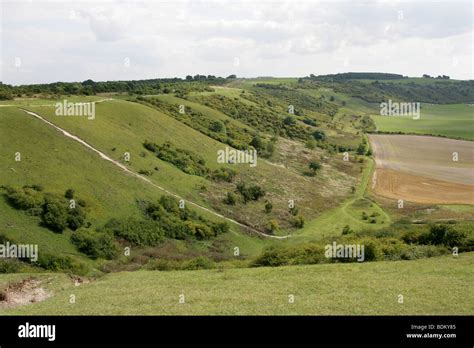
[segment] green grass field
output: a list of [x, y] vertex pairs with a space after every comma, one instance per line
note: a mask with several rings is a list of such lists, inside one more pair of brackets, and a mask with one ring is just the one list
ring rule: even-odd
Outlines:
[[[65, 275], [57, 274], [33, 275], [43, 280], [44, 286], [53, 292], [54, 296], [42, 302], [0, 312], [4, 315], [83, 315], [91, 314], [128, 315], [262, 315], [266, 314], [289, 315], [429, 315], [474, 315], [474, 298], [471, 290], [474, 286], [474, 253], [467, 253], [455, 258], [451, 256], [409, 261], [339, 264], [269, 268], [234, 269], [199, 271], [174, 271], [170, 272], [142, 271], [110, 274], [99, 280], [76, 287]], [[18, 279], [18, 275], [7, 275], [0, 278], [2, 282]], [[75, 295], [75, 304], [69, 303], [70, 295]], [[289, 303], [289, 295], [294, 295], [294, 303]], [[184, 295], [184, 303], [179, 303], [180, 295]], [[403, 303], [399, 303], [399, 295], [403, 295]]]
[[386, 116], [374, 115], [372, 116], [376, 124], [379, 131], [386, 132], [398, 132], [424, 134], [438, 135], [455, 138], [460, 138], [470, 140], [474, 140], [474, 106], [466, 104], [442, 105], [435, 105], [421, 104], [420, 119], [414, 120], [409, 116]]

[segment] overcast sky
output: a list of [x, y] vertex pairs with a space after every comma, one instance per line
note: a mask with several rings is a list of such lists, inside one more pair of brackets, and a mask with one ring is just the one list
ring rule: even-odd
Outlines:
[[132, 1], [1, 1], [0, 81], [11, 84], [24, 84], [63, 81], [143, 79], [201, 74], [223, 76], [234, 74], [245, 77], [268, 76], [301, 76], [352, 71], [367, 71], [390, 72], [413, 76], [446, 74], [459, 79], [473, 79], [474, 6], [472, 1], [377, 2], [271, 1]]

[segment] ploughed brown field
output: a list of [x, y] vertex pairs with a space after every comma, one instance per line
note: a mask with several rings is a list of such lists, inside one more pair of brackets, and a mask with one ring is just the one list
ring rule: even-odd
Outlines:
[[[398, 200], [403, 200], [420, 203], [449, 204], [474, 204], [474, 142], [426, 136], [402, 135], [379, 135], [374, 134], [369, 136], [376, 164], [372, 185], [372, 190], [379, 195]], [[457, 154], [458, 161], [452, 159]]]

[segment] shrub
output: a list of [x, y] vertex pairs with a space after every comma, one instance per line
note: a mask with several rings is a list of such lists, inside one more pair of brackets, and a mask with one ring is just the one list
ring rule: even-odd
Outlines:
[[345, 225], [343, 228], [342, 233], [344, 235], [350, 234], [354, 232], [350, 227], [349, 225]]
[[430, 226], [429, 232], [421, 237], [422, 244], [431, 244], [438, 245], [443, 244], [451, 247], [456, 246], [462, 245], [466, 237], [464, 233], [456, 230], [451, 226], [447, 224], [435, 224]]
[[290, 222], [294, 227], [299, 228], [303, 228], [304, 226], [304, 218], [300, 215], [298, 215], [294, 217], [290, 220]]
[[149, 220], [141, 220], [131, 217], [125, 220], [111, 219], [105, 226], [105, 231], [110, 231], [117, 237], [122, 238], [137, 246], [155, 246], [161, 243], [165, 234], [162, 228], [156, 222]]
[[284, 118], [283, 123], [288, 126], [292, 126], [296, 125], [296, 120], [295, 118], [291, 116], [288, 116]]
[[223, 201], [226, 204], [231, 205], [235, 205], [236, 201], [236, 196], [232, 192], [228, 192], [226, 196]]
[[210, 124], [209, 129], [214, 132], [223, 133], [225, 133], [225, 127], [223, 123], [217, 120], [215, 120]]
[[247, 187], [245, 183], [241, 183], [237, 184], [237, 190], [242, 196], [244, 200], [244, 204], [251, 200], [256, 201], [265, 195], [265, 191], [260, 187], [257, 185], [252, 185], [248, 186]]
[[293, 207], [289, 209], [289, 211], [292, 216], [296, 216], [297, 215], [299, 211], [298, 207], [294, 206]]
[[323, 141], [326, 139], [326, 135], [324, 131], [322, 130], [317, 130], [313, 132], [313, 135], [314, 139], [318, 140]]
[[289, 256], [284, 248], [280, 247], [271, 246], [264, 249], [261, 255], [260, 255], [253, 261], [252, 266], [257, 267], [264, 266], [268, 266], [273, 267], [278, 266], [287, 265], [289, 261]]
[[313, 175], [315, 175], [317, 171], [321, 169], [321, 164], [315, 161], [311, 161], [309, 164], [309, 168], [311, 171]]
[[67, 191], [66, 189], [65, 196], [68, 199], [73, 199], [74, 197], [74, 193], [76, 192], [72, 189], [68, 189]]
[[170, 142], [166, 142], [162, 145], [158, 145], [147, 141], [145, 141], [143, 145], [147, 150], [154, 152], [156, 156], [162, 160], [172, 164], [184, 172], [191, 175], [203, 176], [204, 177], [208, 175], [209, 169], [205, 165], [205, 160], [197, 154], [191, 151], [174, 147]]
[[25, 187], [21, 189], [17, 189], [9, 187], [7, 189], [7, 196], [8, 200], [16, 209], [25, 210], [32, 210], [37, 211], [43, 206], [44, 202], [43, 194], [36, 190], [29, 187]]
[[269, 221], [267, 225], [267, 231], [272, 234], [274, 234], [279, 229], [279, 225], [277, 221], [273, 219]]
[[57, 256], [45, 253], [39, 253], [38, 258], [38, 265], [43, 268], [47, 270], [58, 272], [70, 271], [72, 273], [81, 275], [86, 274], [88, 270], [86, 265], [68, 256]]
[[83, 208], [82, 207], [78, 205], [73, 209], [69, 209], [69, 213], [67, 217], [67, 224], [70, 229], [74, 231], [81, 227], [85, 225], [86, 219], [86, 214]]
[[68, 227], [68, 209], [66, 205], [62, 202], [57, 199], [51, 197], [47, 197], [43, 210], [42, 221], [44, 225], [56, 232], [61, 232]]
[[11, 273], [17, 273], [21, 272], [24, 267], [24, 263], [18, 260], [14, 259], [3, 259], [5, 260], [0, 260], [0, 274]]
[[206, 269], [210, 269], [215, 268], [215, 262], [206, 257], [201, 256], [194, 259], [188, 261], [183, 264], [181, 268], [183, 270], [193, 270]]
[[368, 238], [360, 240], [356, 242], [364, 246], [364, 261], [375, 261], [380, 260], [383, 258], [383, 254], [381, 248], [380, 242], [374, 239]]
[[222, 167], [218, 169], [211, 172], [210, 177], [215, 181], [219, 181], [232, 182], [236, 175], [236, 171], [230, 168], [228, 168]]
[[271, 202], [267, 202], [265, 205], [265, 211], [266, 213], [270, 213], [272, 210], [273, 206]]
[[257, 152], [257, 153], [261, 153], [265, 148], [265, 147], [264, 143], [260, 137], [261, 136], [255, 135], [257, 136], [254, 136], [249, 145], [253, 146]]
[[84, 253], [90, 257], [94, 259], [101, 258], [108, 259], [112, 259], [116, 256], [118, 251], [113, 238], [110, 234], [106, 233], [102, 233], [96, 232], [86, 229], [81, 229], [72, 234], [71, 239], [72, 243], [76, 246], [78, 250]]

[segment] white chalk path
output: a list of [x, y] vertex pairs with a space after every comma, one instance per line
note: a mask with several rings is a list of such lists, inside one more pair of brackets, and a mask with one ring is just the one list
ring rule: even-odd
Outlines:
[[[178, 199], [182, 199], [180, 196], [154, 183], [149, 179], [131, 170], [121, 163], [111, 158], [102, 152], [98, 150], [83, 140], [52, 123], [36, 113], [24, 109], [20, 109], [26, 113], [37, 118], [60, 132], [64, 135], [78, 142], [89, 149], [98, 154], [101, 158], [110, 162], [117, 166], [127, 173], [146, 182], [151, 185]], [[246, 225], [232, 219], [224, 216], [194, 202], [187, 200], [185, 201], [190, 204], [228, 221], [240, 226], [252, 232], [260, 235], [266, 237], [278, 239], [285, 239], [291, 236], [290, 235], [280, 236], [269, 235], [254, 229]], [[100, 102], [113, 99], [106, 99], [99, 101]]]

